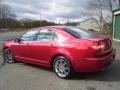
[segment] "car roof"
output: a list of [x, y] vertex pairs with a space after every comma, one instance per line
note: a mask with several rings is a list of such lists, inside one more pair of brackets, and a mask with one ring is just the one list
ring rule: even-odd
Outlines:
[[39, 27], [28, 29], [29, 30], [34, 30], [32, 29], [37, 30], [39, 30], [43, 28], [47, 28], [56, 29], [63, 29], [68, 26], [45, 26], [43, 27]]
[[59, 32], [58, 33], [64, 34], [63, 35], [66, 37], [70, 37], [68, 38], [72, 37], [70, 38], [76, 38], [74, 37], [68, 33], [64, 31], [65, 28], [76, 27], [74, 26], [43, 26], [45, 27], [40, 27], [29, 29], [33, 31], [33, 29], [36, 30], [40, 31], [38, 30], [42, 29], [46, 29], [44, 28], [49, 29]]
[[47, 26], [41, 27], [33, 28], [30, 30], [34, 29], [38, 30], [44, 28], [49, 28], [53, 29], [62, 30], [66, 28], [74, 27], [76, 26], [66, 26], [62, 25], [64, 26], [60, 25], [62, 26], [58, 25], [59, 26], [55, 25], [57, 26]]
[[68, 26], [46, 26], [44, 27], [51, 28], [62, 29]]

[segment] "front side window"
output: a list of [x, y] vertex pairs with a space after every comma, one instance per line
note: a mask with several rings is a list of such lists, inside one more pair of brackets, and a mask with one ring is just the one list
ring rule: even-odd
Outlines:
[[38, 30], [33, 30], [35, 31], [30, 31], [24, 34], [21, 38], [21, 40], [26, 41], [34, 41], [36, 36], [38, 32]]
[[54, 40], [56, 35], [55, 34], [52, 30], [40, 30], [40, 31], [37, 37], [37, 41], [53, 41]]

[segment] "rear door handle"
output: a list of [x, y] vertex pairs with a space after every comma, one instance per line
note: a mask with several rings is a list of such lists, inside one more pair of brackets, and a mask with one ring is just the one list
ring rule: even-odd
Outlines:
[[26, 46], [29, 47], [31, 45], [27, 43]]
[[56, 47], [54, 45], [50, 45], [50, 47]]

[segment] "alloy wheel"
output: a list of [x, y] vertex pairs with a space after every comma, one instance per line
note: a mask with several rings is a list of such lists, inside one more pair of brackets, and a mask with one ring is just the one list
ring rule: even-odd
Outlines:
[[5, 49], [3, 53], [4, 59], [7, 63], [14, 63], [14, 59], [12, 54], [10, 50], [11, 49]]
[[62, 56], [59, 56], [55, 58], [54, 63], [54, 67], [53, 65], [54, 69], [54, 70], [57, 75], [58, 76], [63, 79], [66, 79], [72, 77], [74, 73], [74, 69], [73, 71], [72, 66], [69, 60], [66, 58]]

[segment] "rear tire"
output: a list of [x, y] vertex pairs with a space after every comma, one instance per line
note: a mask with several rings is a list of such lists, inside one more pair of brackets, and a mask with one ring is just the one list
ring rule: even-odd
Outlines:
[[55, 58], [53, 63], [53, 67], [54, 71], [55, 72], [57, 76], [63, 79], [67, 79], [73, 77], [74, 73], [74, 70], [71, 63], [66, 57], [62, 56], [59, 56]]
[[10, 49], [8, 48], [4, 50], [3, 53], [3, 57], [5, 62], [10, 63], [14, 63], [15, 61], [14, 56], [12, 54]]

